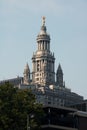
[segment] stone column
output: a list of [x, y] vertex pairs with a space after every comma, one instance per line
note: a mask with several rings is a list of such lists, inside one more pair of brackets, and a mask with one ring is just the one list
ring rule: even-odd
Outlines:
[[43, 48], [43, 43], [41, 41], [41, 51]]
[[46, 50], [45, 44], [46, 44], [44, 40], [44, 50]]
[[38, 43], [38, 47], [39, 45], [38, 50], [40, 50], [40, 43]]

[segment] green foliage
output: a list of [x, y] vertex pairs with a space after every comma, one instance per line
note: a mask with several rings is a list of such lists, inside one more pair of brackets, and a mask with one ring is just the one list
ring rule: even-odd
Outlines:
[[[31, 126], [31, 130], [36, 129], [40, 124], [40, 119], [43, 114], [42, 106], [41, 105], [36, 103], [35, 97], [30, 90], [27, 89], [23, 90], [19, 90], [18, 88], [14, 88], [14, 86], [8, 83], [4, 83], [6, 84], [0, 86], [0, 130], [27, 130], [27, 116], [29, 116], [29, 125]], [[33, 119], [32, 117], [33, 115]]]

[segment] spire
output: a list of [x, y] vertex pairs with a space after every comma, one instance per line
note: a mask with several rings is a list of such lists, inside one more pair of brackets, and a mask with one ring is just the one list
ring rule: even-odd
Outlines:
[[57, 84], [61, 87], [63, 87], [63, 72], [60, 64], [59, 64], [56, 75], [56, 80]]
[[27, 63], [24, 69], [24, 74], [23, 72], [24, 76], [24, 84], [29, 84], [30, 80], [30, 71], [28, 63]]
[[63, 72], [60, 64], [60, 62], [57, 70], [57, 73], [60, 72], [63, 74]]
[[24, 69], [24, 73], [30, 72], [29, 66], [27, 62], [26, 65]]

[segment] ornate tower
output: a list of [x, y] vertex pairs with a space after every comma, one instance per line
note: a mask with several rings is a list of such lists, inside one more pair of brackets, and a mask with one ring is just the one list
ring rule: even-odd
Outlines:
[[60, 64], [59, 64], [56, 75], [56, 80], [57, 84], [61, 87], [63, 87], [63, 72]]
[[23, 75], [24, 73], [23, 83], [27, 85], [30, 83], [30, 70], [28, 64], [28, 62], [25, 67], [24, 71]]
[[43, 86], [53, 84], [55, 83], [55, 76], [54, 67], [55, 61], [54, 54], [51, 53], [50, 48], [50, 36], [47, 32], [47, 30], [45, 24], [45, 17], [43, 17], [42, 20], [42, 24], [40, 32], [37, 37], [37, 42], [38, 46], [37, 50], [35, 54], [33, 54], [32, 61], [33, 66], [32, 77], [32, 82], [35, 84], [39, 84]]

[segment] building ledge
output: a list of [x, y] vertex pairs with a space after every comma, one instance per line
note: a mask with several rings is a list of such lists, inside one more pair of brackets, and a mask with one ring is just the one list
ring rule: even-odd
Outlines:
[[49, 125], [42, 125], [41, 128], [53, 128], [61, 130], [79, 130], [76, 128], [67, 127], [55, 125], [47, 124]]

